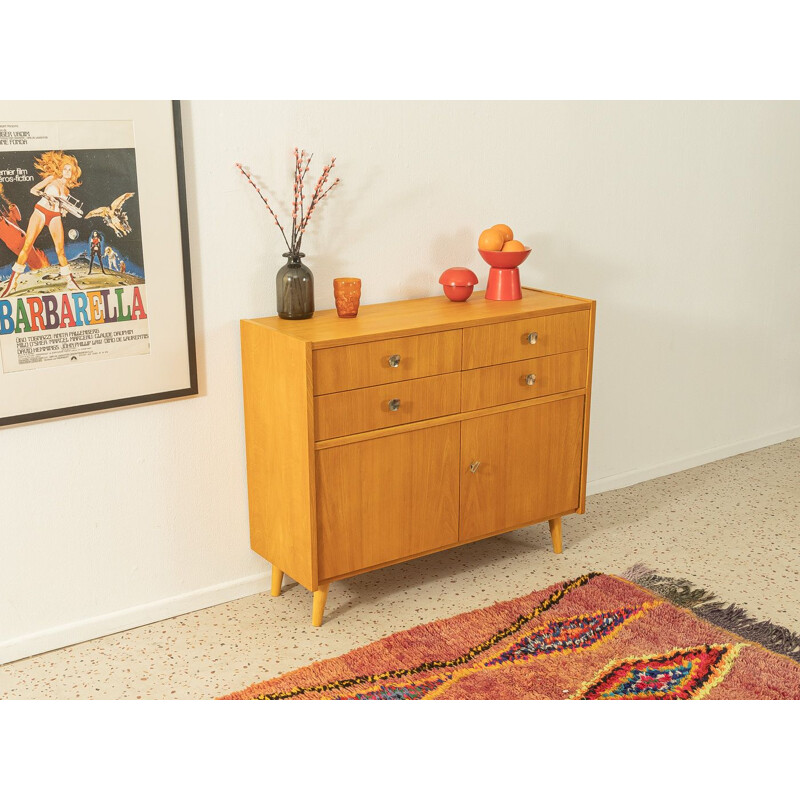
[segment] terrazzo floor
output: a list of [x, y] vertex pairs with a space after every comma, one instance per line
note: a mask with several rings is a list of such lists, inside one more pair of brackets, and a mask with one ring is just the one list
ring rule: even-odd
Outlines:
[[800, 632], [800, 438], [626, 488], [588, 497], [586, 515], [564, 518], [564, 554], [554, 556], [546, 523], [332, 584], [321, 629], [310, 626], [311, 594], [286, 578], [281, 598], [263, 593], [110, 636], [35, 656], [0, 667], [0, 699], [211, 699], [323, 658], [336, 656], [401, 629], [508, 599], [593, 570], [618, 574], [639, 561], [666, 575], [686, 578], [747, 609], [751, 614]]

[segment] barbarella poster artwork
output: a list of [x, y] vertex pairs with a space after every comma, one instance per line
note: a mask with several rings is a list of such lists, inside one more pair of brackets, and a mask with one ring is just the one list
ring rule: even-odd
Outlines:
[[[137, 130], [140, 134], [151, 118], [135, 107], [128, 118], [105, 117], [99, 103], [96, 118], [69, 119], [43, 118], [43, 108], [33, 117], [0, 115], [0, 404], [15, 373], [52, 370], [71, 378], [59, 384], [68, 387], [82, 367], [104, 361], [130, 359], [126, 374], [141, 373], [143, 393], [125, 397], [94, 397], [95, 403], [77, 402], [79, 409], [129, 404], [162, 395], [164, 387], [152, 387], [148, 378], [154, 338], [169, 332], [169, 326], [153, 318], [149, 297], [151, 268], [161, 277], [154, 289], [160, 297], [155, 309], [162, 322], [177, 309], [181, 324], [177, 332], [186, 339], [189, 379], [184, 389], [167, 388], [170, 397], [196, 389], [188, 259], [182, 155], [179, 138], [179, 104], [172, 108], [176, 126], [165, 132], [166, 142], [175, 146], [172, 169], [165, 171], [152, 154], [137, 146]], [[164, 182], [177, 194], [170, 225], [143, 226], [142, 182], [152, 197]], [[32, 415], [53, 416], [68, 413], [71, 405], [67, 390], [61, 409], [29, 409]], [[27, 421], [29, 414], [4, 414], [0, 405], [0, 420]], [[18, 394], [7, 411], [21, 411]], [[85, 371], [82, 378], [95, 379], [103, 373]], [[169, 251], [182, 257], [164, 261]], [[175, 272], [181, 281], [169, 280], [168, 272]], [[147, 164], [143, 176], [138, 165]], [[77, 401], [87, 399], [78, 392]]]

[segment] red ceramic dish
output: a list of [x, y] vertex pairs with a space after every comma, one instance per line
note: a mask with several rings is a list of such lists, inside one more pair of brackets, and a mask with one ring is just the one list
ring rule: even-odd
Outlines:
[[510, 251], [506, 252], [500, 251], [490, 251], [480, 250], [478, 251], [486, 263], [495, 268], [512, 268], [517, 267], [526, 260], [531, 251], [531, 247], [523, 251]]
[[446, 269], [439, 278], [439, 283], [443, 285], [443, 289], [445, 294], [450, 300], [458, 302], [466, 301], [471, 295], [475, 286], [478, 282], [478, 278], [476, 274], [467, 268], [459, 267]]

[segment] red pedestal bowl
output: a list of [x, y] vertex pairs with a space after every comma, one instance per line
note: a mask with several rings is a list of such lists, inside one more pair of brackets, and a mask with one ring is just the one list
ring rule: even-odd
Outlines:
[[480, 255], [489, 266], [495, 268], [515, 268], [522, 264], [530, 254], [532, 248], [528, 248], [522, 251], [507, 251], [509, 252], [479, 250]]
[[485, 299], [507, 301], [522, 299], [521, 286], [518, 267], [529, 255], [532, 249], [528, 248], [522, 251], [491, 251], [479, 250], [480, 255], [491, 267], [488, 278]]

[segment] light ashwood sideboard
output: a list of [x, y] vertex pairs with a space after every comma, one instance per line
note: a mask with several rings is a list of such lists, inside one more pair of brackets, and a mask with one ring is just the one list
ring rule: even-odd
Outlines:
[[467, 303], [453, 303], [444, 296], [364, 306], [355, 319], [340, 319], [334, 310], [318, 312], [310, 320], [288, 321], [275, 317], [241, 321], [243, 380], [251, 547], [272, 564], [272, 595], [279, 596], [284, 573], [313, 593], [312, 624], [321, 625], [329, 584], [347, 577], [547, 520], [555, 553], [562, 552], [561, 517], [569, 513], [584, 513], [595, 301], [524, 288], [521, 301], [488, 301], [478, 292]]

